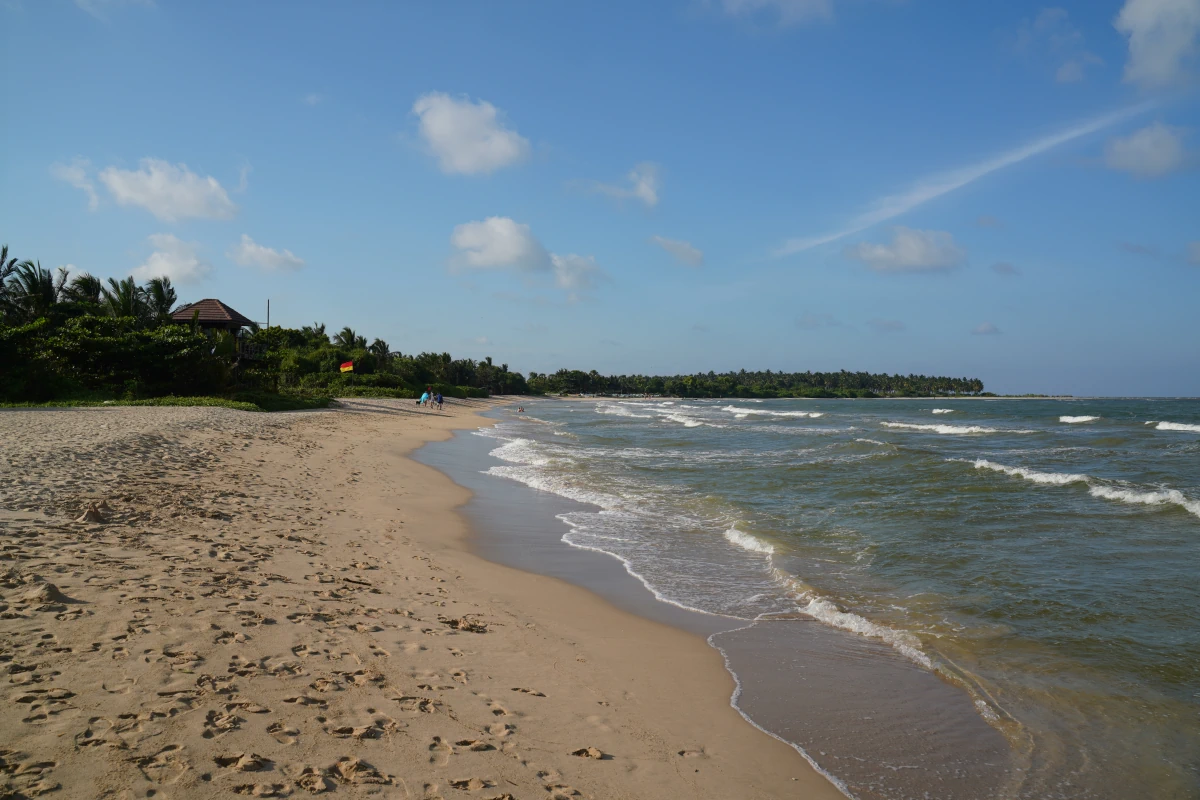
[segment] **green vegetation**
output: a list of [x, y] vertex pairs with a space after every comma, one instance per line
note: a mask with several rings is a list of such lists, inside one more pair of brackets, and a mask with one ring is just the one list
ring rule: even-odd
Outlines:
[[[531, 373], [528, 379], [493, 360], [453, 359], [449, 353], [401, 354], [380, 338], [370, 342], [348, 326], [330, 336], [321, 322], [298, 329], [249, 327], [238, 335], [170, 321], [178, 297], [168, 278], [155, 278], [140, 286], [131, 278], [104, 282], [86, 273], [72, 276], [64, 267], [53, 273], [30, 261], [19, 262], [0, 247], [0, 404], [96, 404], [217, 405], [248, 410], [288, 410], [326, 406], [332, 397], [417, 398], [427, 387], [453, 398], [486, 397], [492, 394], [648, 394], [690, 397], [846, 397], [986, 395], [979, 379], [846, 372], [816, 373], [735, 372], [669, 376], [613, 375], [562, 369], [552, 374]], [[341, 363], [353, 361], [353, 372], [340, 372]]]
[[553, 374], [531, 373], [528, 380], [529, 390], [534, 393], [648, 394], [687, 397], [741, 397], [756, 398], [791, 397], [832, 398], [930, 396], [969, 396], [983, 394], [983, 383], [979, 379], [892, 375], [842, 371], [830, 373], [782, 373], [769, 371], [713, 373], [664, 377], [639, 375], [603, 376], [595, 372], [560, 370]]

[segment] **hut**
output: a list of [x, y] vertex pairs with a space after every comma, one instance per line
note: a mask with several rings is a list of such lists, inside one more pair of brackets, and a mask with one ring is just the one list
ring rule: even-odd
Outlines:
[[183, 305], [172, 312], [171, 317], [176, 323], [190, 324], [195, 320], [200, 329], [205, 332], [216, 331], [226, 331], [235, 336], [239, 334], [242, 328], [252, 325], [252, 321], [218, 299], [204, 299], [199, 301]]

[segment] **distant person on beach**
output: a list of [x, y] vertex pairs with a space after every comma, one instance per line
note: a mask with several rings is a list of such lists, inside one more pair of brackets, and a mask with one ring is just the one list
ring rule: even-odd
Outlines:
[[423, 393], [419, 401], [418, 400], [418, 405], [425, 406], [429, 399], [429, 392], [427, 391]]
[[437, 410], [440, 412], [442, 409], [444, 400], [443, 395], [439, 392], [436, 396]]

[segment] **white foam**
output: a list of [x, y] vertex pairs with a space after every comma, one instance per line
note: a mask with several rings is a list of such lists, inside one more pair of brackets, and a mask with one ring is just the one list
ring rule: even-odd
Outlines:
[[1089, 482], [1089, 476], [1082, 474], [1047, 472], [1042, 472], [1020, 467], [1012, 467], [982, 459], [977, 459], [971, 462], [976, 469], [988, 469], [1016, 477], [1020, 477], [1035, 483], [1049, 485], [1066, 485], [1078, 482]]
[[531, 440], [522, 438], [516, 438], [508, 441], [499, 447], [491, 451], [489, 455], [511, 463], [526, 465], [545, 465], [550, 463], [550, 459], [539, 449], [537, 444]]
[[1065, 415], [1059, 417], [1059, 421], [1068, 424], [1075, 424], [1092, 422], [1101, 418], [1098, 416], [1083, 415], [1079, 416], [1071, 416]]
[[941, 424], [919, 424], [892, 422], [885, 421], [881, 423], [884, 427], [904, 429], [930, 431], [947, 435], [976, 434], [1009, 433], [1025, 434], [1036, 433], [1036, 431], [1030, 430], [1011, 429], [1007, 430], [978, 426], [960, 426]]
[[888, 443], [883, 442], [867, 438], [856, 438], [855, 440], [856, 442], [873, 444], [876, 445], [887, 446]]
[[1152, 491], [1138, 491], [1134, 489], [1104, 485], [1092, 485], [1088, 492], [1094, 497], [1130, 504], [1153, 505], [1173, 504], [1183, 508], [1195, 516], [1200, 517], [1200, 501], [1191, 500], [1177, 490], [1171, 489]]
[[734, 414], [736, 418], [743, 419], [747, 416], [752, 415], [770, 416], [784, 418], [818, 418], [824, 416], [824, 412], [790, 411], [774, 411], [763, 409], [757, 409], [728, 405], [721, 408], [721, 410]]
[[825, 624], [871, 638], [880, 639], [914, 662], [930, 670], [936, 669], [933, 663], [921, 649], [919, 641], [912, 634], [880, 625], [851, 612], [843, 611], [835, 604], [810, 592], [806, 592], [798, 599], [803, 603], [798, 610]]
[[764, 542], [752, 535], [741, 531], [736, 528], [730, 528], [724, 532], [724, 538], [731, 543], [751, 552], [760, 553], [766, 555], [771, 555], [775, 552], [773, 546]]
[[[1200, 425], [1162, 421], [1157, 423], [1156, 430], [1172, 431], [1200, 432]], [[1146, 424], [1155, 424], [1152, 422]]]
[[1075, 483], [1084, 483], [1088, 485], [1088, 492], [1093, 497], [1134, 505], [1147, 505], [1154, 506], [1170, 504], [1179, 506], [1194, 515], [1200, 517], [1200, 501], [1190, 499], [1177, 489], [1148, 490], [1102, 482], [1084, 474], [1041, 472], [1019, 467], [1012, 467], [981, 459], [970, 461], [962, 459], [948, 459], [954, 461], [966, 461], [973, 464], [977, 469], [988, 469], [1028, 480], [1038, 484], [1063, 486]]
[[955, 412], [953, 409], [932, 409], [932, 414], [947, 414]]
[[610, 404], [600, 404], [595, 407], [595, 411], [598, 413], [631, 418], [636, 418], [651, 419], [653, 415], [645, 414], [637, 414], [624, 407], [624, 404], [620, 405]]

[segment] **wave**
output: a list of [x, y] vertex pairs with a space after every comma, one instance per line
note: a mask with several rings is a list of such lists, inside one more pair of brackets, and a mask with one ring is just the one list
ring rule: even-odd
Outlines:
[[881, 441], [866, 438], [856, 438], [855, 440], [856, 442], [873, 444], [876, 445], [886, 446], [889, 444]]
[[952, 409], [932, 409], [931, 413], [936, 414], [947, 414], [952, 413], [955, 411]]
[[981, 434], [1004, 433], [1030, 434], [1038, 432], [1033, 430], [1011, 429], [999, 429], [980, 426], [960, 426], [941, 424], [920, 424], [891, 422], [885, 421], [880, 424], [886, 427], [893, 428], [930, 431], [945, 435], [966, 434]]
[[1020, 467], [1012, 467], [982, 459], [971, 461], [963, 459], [949, 459], [973, 464], [978, 469], [987, 469], [1022, 478], [1038, 484], [1063, 486], [1075, 483], [1084, 483], [1088, 485], [1088, 492], [1092, 497], [1135, 505], [1175, 505], [1200, 518], [1200, 501], [1190, 499], [1177, 489], [1147, 490], [1103, 483], [1085, 474], [1042, 472]]
[[724, 532], [724, 538], [731, 543], [749, 551], [766, 555], [771, 555], [775, 552], [773, 546], [764, 542], [752, 535], [743, 532], [735, 528], [730, 528]]
[[[1156, 426], [1156, 430], [1193, 432], [1200, 432], [1200, 425], [1159, 421]], [[1146, 424], [1154, 424], [1156, 423], [1150, 422]]]
[[834, 603], [807, 590], [797, 598], [803, 604], [798, 606], [798, 610], [829, 626], [852, 632], [865, 637], [878, 639], [883, 641], [914, 662], [932, 671], [936, 671], [936, 667], [929, 657], [921, 648], [919, 641], [913, 634], [878, 624], [851, 612], [844, 611]]
[[623, 407], [623, 405], [600, 404], [595, 407], [596, 413], [633, 418], [651, 419], [653, 415], [645, 414], [637, 414]]
[[1098, 420], [1101, 417], [1088, 415], [1074, 416], [1063, 415], [1059, 417], [1059, 421], [1064, 423], [1071, 424], [1086, 423]]
[[1179, 491], [1172, 489], [1153, 491], [1139, 491], [1132, 489], [1103, 485], [1092, 485], [1088, 492], [1094, 497], [1130, 504], [1141, 505], [1159, 505], [1170, 504], [1179, 506], [1195, 516], [1200, 517], [1200, 501], [1192, 500], [1188, 498]]
[[819, 418], [824, 416], [824, 412], [790, 411], [781, 412], [762, 409], [757, 409], [728, 405], [721, 408], [722, 411], [733, 413], [739, 420], [751, 415], [770, 416], [784, 418]]
[[1035, 483], [1050, 485], [1066, 485], [1079, 482], [1087, 482], [1091, 479], [1085, 474], [1042, 472], [1020, 467], [1012, 467], [982, 459], [977, 459], [966, 463], [972, 463], [976, 469], [988, 469], [1016, 477], [1020, 477]]

